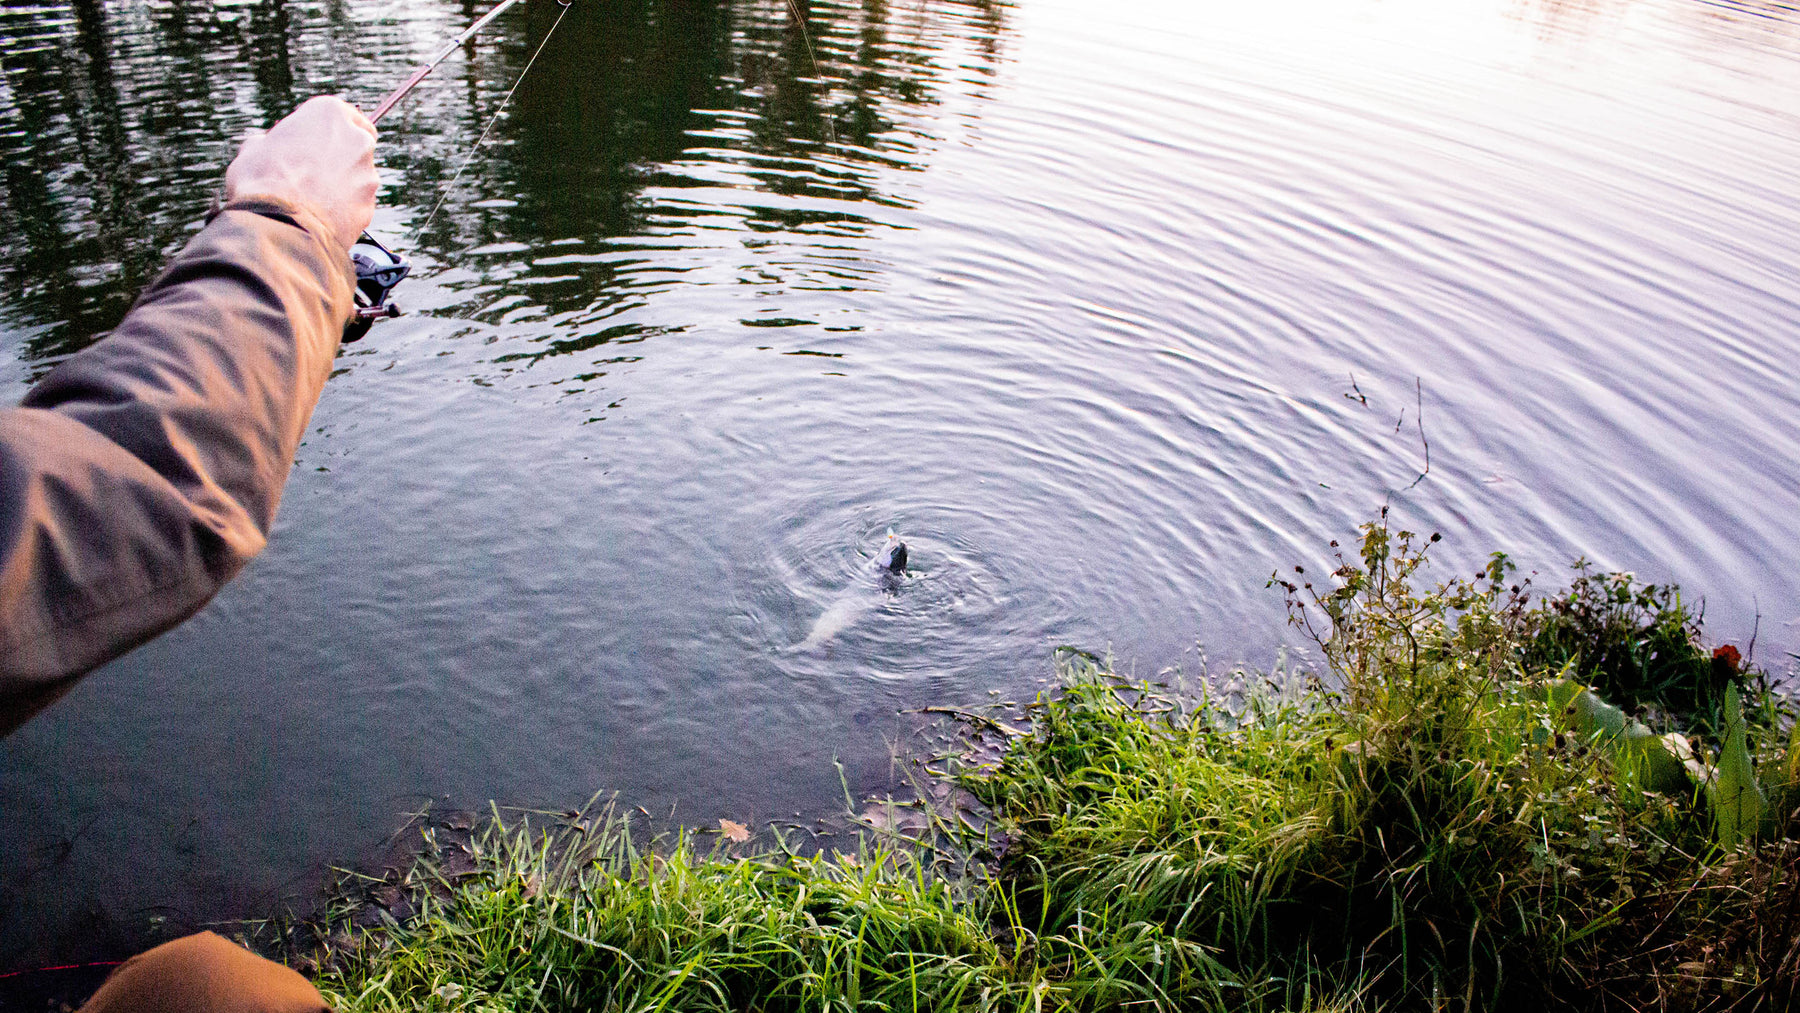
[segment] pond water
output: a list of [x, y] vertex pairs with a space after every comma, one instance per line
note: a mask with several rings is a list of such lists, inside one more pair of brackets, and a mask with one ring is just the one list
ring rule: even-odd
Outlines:
[[[812, 816], [889, 785], [916, 707], [1027, 699], [1046, 685], [1056, 644], [1107, 650], [1137, 673], [1272, 661], [1292, 636], [1269, 573], [1313, 561], [1388, 502], [1403, 527], [1444, 533], [1438, 575], [1471, 570], [1495, 548], [1556, 584], [1576, 556], [1682, 585], [1705, 605], [1708, 630], [1780, 670], [1800, 642], [1800, 397], [1791, 372], [1800, 350], [1800, 14], [1785, 6], [1668, 0], [1295, 0], [1279, 3], [815, 0], [798, 19], [781, 0], [576, 0], [505, 110], [503, 99], [560, 9], [542, 0], [508, 13], [383, 122], [381, 232], [419, 264], [397, 296], [409, 312], [345, 351], [301, 448], [270, 549], [198, 618], [108, 668], [0, 745], [0, 951], [8, 963], [118, 951], [145, 932], [260, 911], [311, 886], [326, 862], [356, 863], [420, 805], [578, 805], [600, 790], [690, 824]], [[371, 104], [480, 10], [467, 2], [85, 3], [0, 9], [1, 390], [9, 397], [108, 326], [198, 224], [239, 136], [319, 91]], [[865, 569], [890, 528], [912, 548], [907, 578], [885, 589]]]

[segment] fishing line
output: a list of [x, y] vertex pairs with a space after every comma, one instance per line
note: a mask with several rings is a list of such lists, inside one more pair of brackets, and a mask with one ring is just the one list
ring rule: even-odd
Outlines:
[[[806, 24], [807, 19], [799, 4], [799, 0], [786, 0], [786, 5], [793, 15], [815, 74], [825, 86], [825, 94], [829, 96], [829, 83], [817, 59]], [[830, 144], [835, 148], [838, 144], [834, 124], [830, 109], [827, 105], [823, 110], [823, 119]]]
[[[411, 261], [387, 247], [365, 230], [349, 251], [356, 277], [354, 313], [344, 328], [343, 342], [359, 341], [377, 320], [398, 316], [401, 312], [391, 299], [392, 290], [411, 272]], [[425, 218], [409, 235], [415, 243], [421, 239], [448, 201], [471, 162], [485, 144], [515, 94], [567, 14], [574, 0], [558, 0], [561, 10], [488, 121], [474, 145], [467, 151]], [[386, 114], [427, 75], [498, 16], [523, 0], [502, 0], [418, 68], [394, 91], [385, 97], [369, 117], [371, 124]], [[785, 0], [785, 5], [792, 14], [815, 74], [829, 97], [830, 86], [814, 50], [800, 0]], [[822, 110], [828, 147], [839, 146], [830, 106], [827, 102]]]
[[504, 97], [475, 143], [464, 157], [423, 223], [412, 234], [415, 241], [422, 236], [443, 206], [466, 169], [487, 139], [518, 88], [532, 67], [572, 5], [572, 0], [558, 0], [561, 9], [552, 25]]
[[[398, 316], [401, 312], [390, 296], [394, 288], [411, 273], [411, 261], [390, 249], [365, 229], [349, 251], [356, 278], [354, 293], [355, 311], [345, 326], [342, 341], [346, 343], [360, 340], [377, 320]], [[429, 73], [498, 16], [522, 0], [502, 0], [413, 72], [401, 85], [382, 100], [369, 117], [371, 125], [383, 117]], [[461, 163], [423, 223], [411, 235], [416, 240], [423, 235], [506, 109], [516, 91], [568, 11], [573, 0], [557, 0], [562, 9], [475, 143]]]
[[34, 974], [58, 971], [94, 968], [99, 967], [116, 967], [124, 961], [93, 961], [82, 963], [56, 965], [18, 970], [4, 973], [0, 973], [0, 979], [7, 979], [28, 974]]

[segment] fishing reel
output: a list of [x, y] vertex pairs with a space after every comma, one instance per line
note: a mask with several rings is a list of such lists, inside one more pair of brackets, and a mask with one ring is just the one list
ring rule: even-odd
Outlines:
[[409, 273], [412, 265], [408, 258], [391, 250], [365, 230], [349, 251], [356, 275], [355, 292], [356, 313], [345, 328], [342, 341], [346, 343], [357, 341], [365, 335], [376, 320], [399, 316], [401, 311], [390, 299], [391, 292]]

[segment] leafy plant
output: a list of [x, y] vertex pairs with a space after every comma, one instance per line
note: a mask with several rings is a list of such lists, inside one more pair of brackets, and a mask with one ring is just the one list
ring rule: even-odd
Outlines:
[[1723, 710], [1723, 742], [1713, 782], [1709, 786], [1712, 813], [1719, 843], [1726, 848], [1736, 848], [1752, 837], [1761, 825], [1766, 800], [1757, 782], [1748, 746], [1744, 717], [1736, 686], [1727, 686]]
[[1541, 601], [1533, 620], [1533, 634], [1525, 645], [1524, 664], [1537, 670], [1560, 670], [1632, 713], [1651, 710], [1686, 721], [1708, 735], [1718, 730], [1725, 693], [1729, 686], [1744, 687], [1744, 674], [1735, 648], [1710, 654], [1700, 647], [1700, 618], [1685, 605], [1677, 587], [1640, 583], [1629, 573], [1597, 573], [1585, 559], [1575, 561], [1576, 574], [1566, 591]]

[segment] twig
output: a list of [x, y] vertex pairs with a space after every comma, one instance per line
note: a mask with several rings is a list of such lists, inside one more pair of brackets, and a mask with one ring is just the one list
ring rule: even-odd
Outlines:
[[1422, 378], [1415, 377], [1415, 386], [1417, 402], [1416, 420], [1424, 449], [1425, 464], [1424, 469], [1406, 489], [1409, 490], [1418, 485], [1429, 473], [1431, 465], [1429, 441], [1423, 426]]
[[1020, 737], [1028, 735], [1028, 731], [1007, 725], [981, 714], [961, 709], [941, 706], [927, 706], [922, 708], [910, 709], [904, 713], [929, 713], [950, 715], [987, 726], [1010, 736]]
[[1756, 643], [1760, 627], [1760, 603], [1757, 596], [1753, 594], [1753, 606], [1755, 610], [1752, 635], [1748, 643], [1744, 667], [1749, 669], [1754, 663], [1754, 655]]

